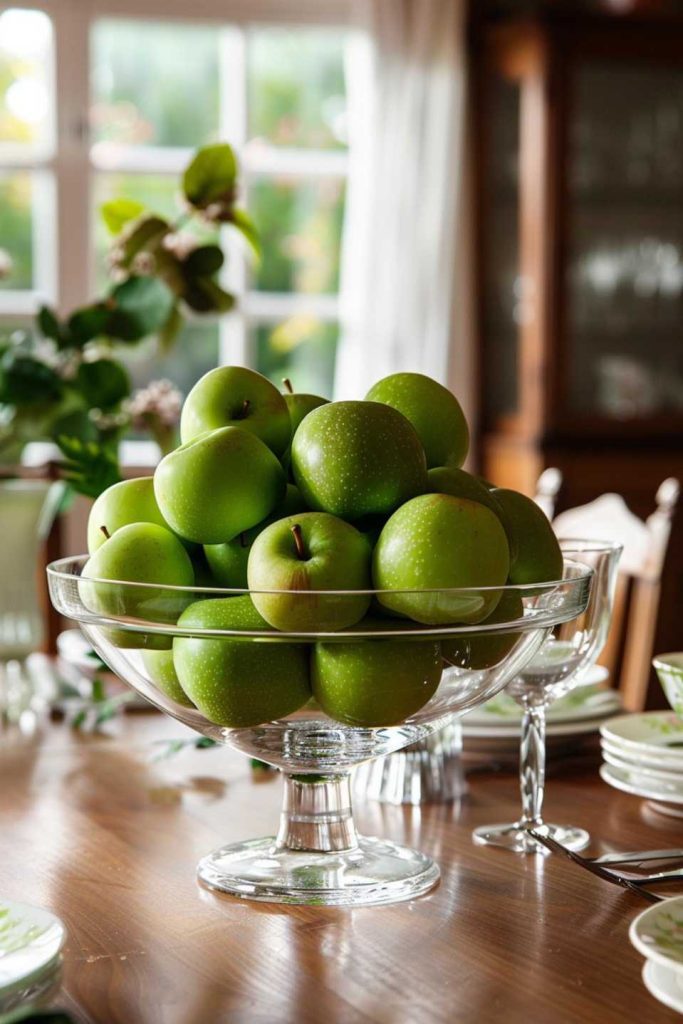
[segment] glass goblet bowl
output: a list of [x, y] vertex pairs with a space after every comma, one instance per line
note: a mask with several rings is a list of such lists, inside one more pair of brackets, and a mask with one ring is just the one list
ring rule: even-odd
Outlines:
[[[386, 840], [358, 836], [352, 818], [349, 779], [353, 767], [411, 744], [442, 727], [453, 713], [472, 708], [498, 693], [533, 657], [553, 627], [580, 614], [588, 600], [591, 570], [566, 560], [562, 580], [537, 586], [407, 591], [243, 591], [200, 587], [186, 588], [83, 578], [86, 555], [57, 561], [47, 568], [51, 598], [58, 611], [78, 623], [95, 650], [118, 676], [159, 709], [202, 734], [280, 769], [284, 778], [284, 799], [278, 835], [224, 846], [200, 860], [198, 878], [209, 888], [261, 901], [351, 906], [390, 903], [422, 894], [438, 882], [439, 869], [429, 856]], [[442, 659], [446, 647], [476, 644], [492, 654], [478, 670], [457, 669]], [[477, 622], [506, 594], [516, 599], [516, 617], [497, 624]], [[276, 602], [280, 629], [256, 624], [252, 607], [273, 609]], [[386, 613], [386, 600], [395, 605], [397, 596], [421, 621]]]

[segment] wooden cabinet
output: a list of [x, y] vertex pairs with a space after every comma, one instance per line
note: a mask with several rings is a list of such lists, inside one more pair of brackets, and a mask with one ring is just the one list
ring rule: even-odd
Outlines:
[[[477, 201], [478, 346], [481, 423], [478, 453], [483, 474], [531, 493], [541, 469], [557, 465], [565, 475], [559, 508], [575, 506], [613, 489], [642, 517], [652, 511], [657, 485], [668, 475], [683, 477], [683, 21], [544, 15], [520, 21], [507, 17], [477, 24], [473, 36]], [[673, 533], [657, 646], [683, 649], [683, 540], [680, 514]]]

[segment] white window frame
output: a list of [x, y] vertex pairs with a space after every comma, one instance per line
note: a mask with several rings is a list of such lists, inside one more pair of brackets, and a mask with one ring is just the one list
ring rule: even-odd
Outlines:
[[[47, 300], [63, 315], [92, 298], [93, 235], [91, 193], [98, 170], [176, 175], [186, 164], [192, 150], [140, 148], [118, 161], [92, 156], [89, 133], [90, 82], [90, 39], [94, 22], [105, 17], [214, 25], [221, 29], [222, 45], [230, 47], [231, 59], [220, 64], [232, 70], [220, 84], [232, 101], [221, 105], [220, 137], [231, 143], [239, 154], [243, 181], [274, 172], [304, 179], [347, 178], [347, 153], [298, 149], [251, 150], [247, 147], [245, 49], [246, 33], [251, 26], [280, 26], [350, 28], [352, 0], [192, 0], [125, 0], [0, 0], [0, 11], [18, 6], [46, 11], [52, 20], [54, 47], [53, 87], [56, 124], [52, 150], [29, 161], [19, 152], [0, 155], [0, 170], [28, 169], [36, 172], [52, 185], [52, 215], [40, 219], [48, 233], [33, 250], [45, 255], [39, 289], [22, 292], [0, 291], [0, 314], [4, 322], [24, 322]], [[219, 363], [252, 363], [248, 339], [251, 325], [273, 322], [305, 310], [325, 321], [337, 321], [339, 312], [337, 295], [272, 294], [246, 290], [247, 271], [243, 247], [232, 231], [226, 237], [229, 255], [225, 284], [239, 296], [238, 312], [220, 318]]]

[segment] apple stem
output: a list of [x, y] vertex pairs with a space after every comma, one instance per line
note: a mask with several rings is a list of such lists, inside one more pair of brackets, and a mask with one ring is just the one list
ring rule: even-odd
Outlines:
[[249, 399], [245, 399], [243, 402], [242, 407], [239, 414], [237, 418], [239, 419], [243, 419], [247, 417], [249, 409], [251, 404]]
[[106, 540], [108, 540], [112, 537], [109, 531], [105, 525], [101, 525], [99, 529], [103, 534]]
[[305, 560], [306, 554], [301, 529], [300, 524], [294, 524], [291, 528], [291, 532], [294, 538], [297, 556], [301, 560]]
[[294, 392], [291, 382], [289, 378], [283, 378], [282, 382], [285, 389], [288, 394], [293, 394]]

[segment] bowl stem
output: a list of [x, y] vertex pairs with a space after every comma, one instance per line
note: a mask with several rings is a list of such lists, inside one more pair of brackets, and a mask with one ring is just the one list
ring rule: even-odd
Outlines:
[[335, 775], [320, 775], [316, 774], [298, 775], [284, 774], [284, 796], [276, 847], [282, 849], [324, 852], [353, 850], [358, 847], [358, 839], [353, 820], [350, 787], [350, 773]]

